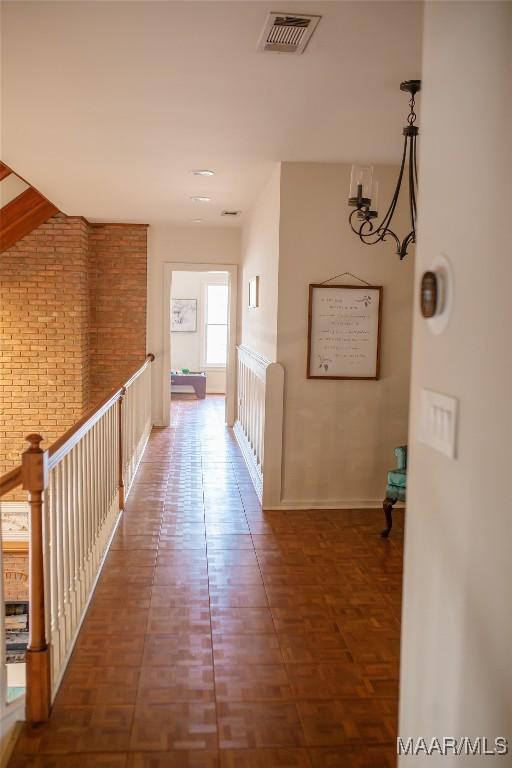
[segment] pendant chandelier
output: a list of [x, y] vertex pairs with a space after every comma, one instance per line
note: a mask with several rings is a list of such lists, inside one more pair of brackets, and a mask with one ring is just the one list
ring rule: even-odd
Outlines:
[[[403, 259], [407, 253], [408, 246], [416, 241], [417, 187], [418, 181], [417, 176], [416, 143], [419, 130], [415, 124], [416, 118], [415, 109], [415, 96], [421, 86], [421, 81], [415, 80], [401, 82], [400, 89], [411, 94], [409, 104], [410, 110], [407, 119], [408, 125], [403, 128], [404, 141], [401, 165], [394, 194], [388, 209], [379, 225], [375, 222], [378, 216], [378, 183], [373, 178], [373, 167], [356, 165], [352, 166], [348, 205], [354, 208], [349, 217], [349, 223], [352, 230], [364, 244], [372, 245], [385, 241], [390, 237], [395, 241], [397, 254]], [[402, 240], [390, 227], [398, 201], [404, 174], [408, 177], [410, 222], [411, 230]], [[406, 165], [409, 169], [406, 175]]]

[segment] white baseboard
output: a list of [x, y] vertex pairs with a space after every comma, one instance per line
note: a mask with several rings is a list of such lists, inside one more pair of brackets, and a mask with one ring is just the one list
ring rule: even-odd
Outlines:
[[[321, 510], [382, 509], [384, 496], [371, 499], [329, 499], [325, 500], [313, 499], [283, 499], [277, 504], [267, 505], [263, 508], [267, 511], [292, 511]], [[403, 509], [406, 505], [402, 502], [397, 502], [394, 506], [395, 509]]]
[[261, 503], [262, 500], [263, 488], [263, 479], [261, 470], [257, 463], [251, 446], [246, 437], [240, 422], [237, 420], [233, 426], [233, 430], [244, 459], [248, 469], [256, 492]]

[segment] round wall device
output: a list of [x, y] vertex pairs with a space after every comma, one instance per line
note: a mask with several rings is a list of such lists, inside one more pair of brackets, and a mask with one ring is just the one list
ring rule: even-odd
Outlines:
[[420, 306], [423, 317], [428, 318], [433, 317], [436, 313], [438, 302], [438, 281], [436, 273], [432, 271], [426, 271], [423, 275], [421, 282], [420, 299]]
[[452, 313], [454, 298], [454, 276], [451, 261], [442, 253], [432, 264], [431, 269], [425, 272], [422, 277], [420, 287], [420, 307], [422, 314], [426, 319], [428, 326], [433, 334], [438, 335], [444, 331], [447, 326]]

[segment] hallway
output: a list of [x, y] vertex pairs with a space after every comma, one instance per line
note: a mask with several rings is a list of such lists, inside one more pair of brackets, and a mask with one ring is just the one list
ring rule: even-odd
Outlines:
[[224, 398], [212, 396], [203, 401], [183, 400], [173, 402], [173, 427], [154, 429], [48, 724], [23, 730], [10, 766], [85, 768], [388, 768], [395, 765], [403, 517], [398, 512], [390, 540], [379, 539], [382, 511], [263, 512], [232, 432], [224, 427]]

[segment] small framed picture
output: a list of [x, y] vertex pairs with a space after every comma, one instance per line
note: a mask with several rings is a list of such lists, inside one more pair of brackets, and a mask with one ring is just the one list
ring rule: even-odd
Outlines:
[[257, 308], [259, 305], [259, 277], [257, 276], [249, 280], [249, 308]]
[[197, 299], [175, 299], [172, 300], [172, 315], [171, 332], [197, 332]]

